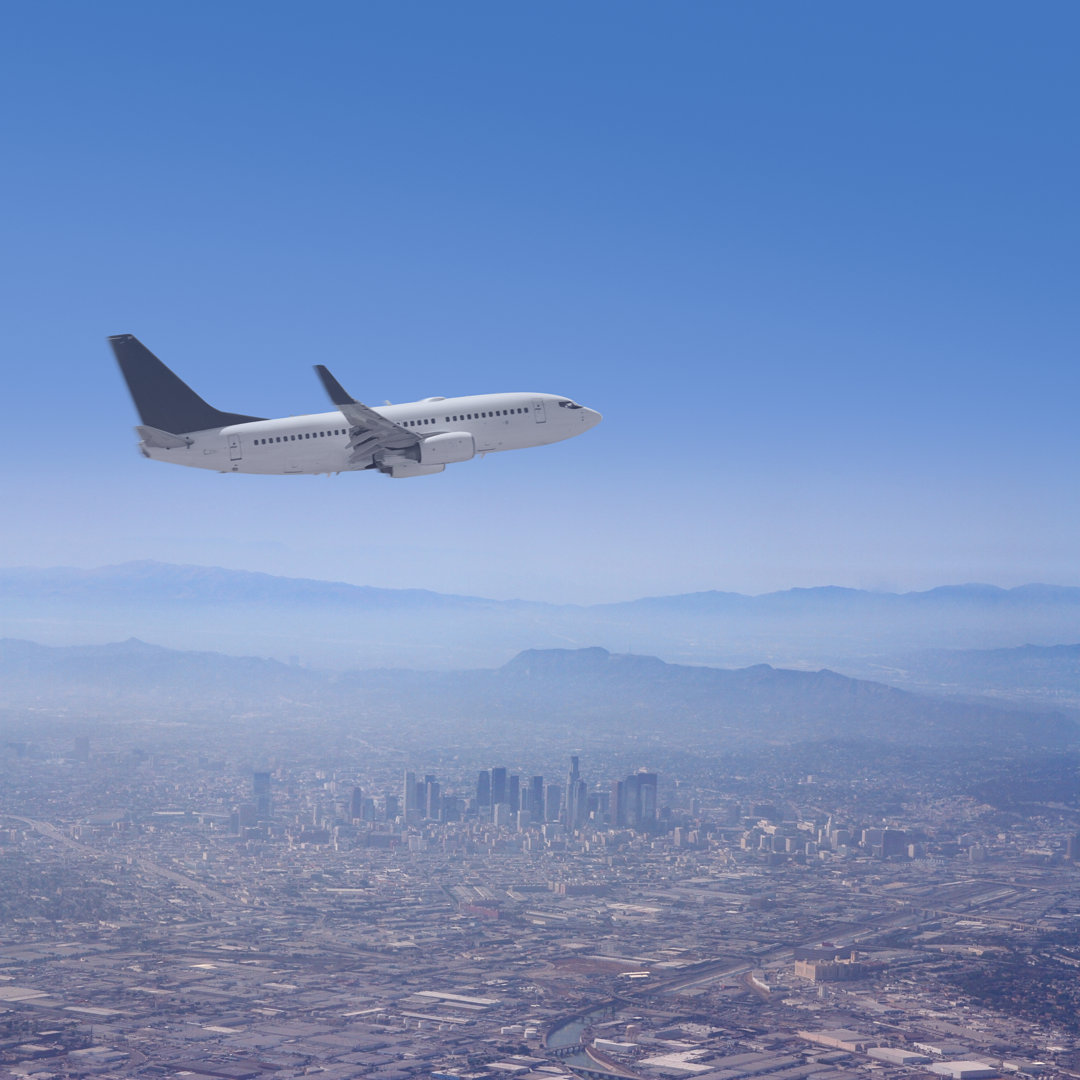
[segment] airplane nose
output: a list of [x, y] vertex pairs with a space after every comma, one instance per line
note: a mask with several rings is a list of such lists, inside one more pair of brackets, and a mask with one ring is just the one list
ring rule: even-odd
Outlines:
[[584, 423], [588, 429], [598, 424], [602, 419], [602, 415], [597, 411], [587, 408], [582, 409]]

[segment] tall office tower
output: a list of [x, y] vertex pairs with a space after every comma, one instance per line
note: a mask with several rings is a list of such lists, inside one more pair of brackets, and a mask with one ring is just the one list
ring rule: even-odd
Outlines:
[[[612, 794], [619, 802], [619, 813], [624, 819], [623, 823], [631, 828], [648, 830], [655, 823], [657, 815], [657, 797], [658, 775], [642, 770], [628, 777], [621, 785], [621, 791]], [[625, 805], [625, 811], [621, 808]]]
[[638, 781], [639, 803], [639, 821], [640, 827], [647, 829], [656, 821], [658, 808], [658, 774], [641, 770], [637, 775]]
[[253, 773], [253, 801], [255, 805], [257, 815], [260, 820], [269, 820], [271, 816], [271, 777], [269, 772], [257, 771]]
[[561, 788], [558, 784], [547, 784], [544, 790], [544, 822], [555, 823], [559, 821], [560, 815], [562, 793]]
[[1080, 834], [1074, 834], [1067, 839], [1066, 846], [1066, 858], [1073, 862], [1080, 862]]
[[544, 782], [542, 776], [533, 776], [530, 781], [529, 792], [529, 810], [533, 821], [544, 821]]
[[627, 825], [627, 806], [626, 785], [624, 781], [615, 780], [611, 782], [611, 792], [609, 802], [609, 822], [614, 827], [622, 827]]
[[571, 829], [575, 824], [577, 809], [575, 803], [577, 792], [577, 785], [580, 779], [579, 764], [579, 757], [575, 755], [571, 757], [570, 767], [568, 771], [565, 788], [565, 812], [563, 816], [563, 821]]
[[486, 808], [491, 806], [491, 775], [489, 770], [482, 770], [479, 774], [476, 791], [476, 800], [478, 808]]
[[586, 821], [588, 814], [589, 793], [587, 784], [584, 780], [579, 778], [573, 785], [572, 792], [568, 790], [567, 799], [568, 814], [567, 821], [568, 826], [572, 828], [580, 828]]
[[411, 771], [405, 771], [403, 780], [402, 803], [402, 811], [407, 816], [410, 810], [418, 810], [419, 806], [416, 793], [417, 789], [416, 774]]
[[384, 801], [385, 819], [392, 821], [400, 814], [399, 803], [399, 797], [391, 792], [384, 795]]
[[623, 806], [622, 815], [626, 826], [633, 829], [640, 828], [640, 787], [638, 775], [632, 775], [627, 777], [623, 783], [622, 802]]
[[361, 819], [364, 815], [364, 803], [362, 789], [358, 786], [354, 786], [351, 794], [349, 806], [349, 816], [351, 820]]
[[520, 777], [516, 774], [511, 774], [509, 779], [507, 803], [509, 804], [512, 813], [516, 814], [520, 808]]
[[491, 801], [492, 805], [499, 805], [507, 802], [507, 771], [505, 767], [496, 767], [491, 770]]
[[425, 781], [425, 795], [424, 806], [425, 816], [431, 820], [440, 820], [441, 813], [440, 786], [434, 776], [426, 776]]

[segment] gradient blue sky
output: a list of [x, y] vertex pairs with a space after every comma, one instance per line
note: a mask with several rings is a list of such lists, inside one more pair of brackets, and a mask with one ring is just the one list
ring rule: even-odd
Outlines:
[[[5, 335], [1, 565], [97, 565], [142, 557], [502, 597], [592, 601], [713, 588], [751, 592], [824, 583], [909, 589], [962, 581], [1080, 583], [1078, 424], [1080, 9], [1075, 3], [329, 3], [64, 3], [36, 0], [5, 4], [0, 49], [3, 100], [0, 251]], [[133, 331], [217, 407], [269, 416], [323, 409], [324, 398], [310, 364], [324, 362], [366, 402], [518, 389], [565, 393], [605, 413], [601, 427], [559, 446], [489, 457], [422, 480], [224, 476], [145, 462], [134, 451], [136, 417], [103, 339]]]

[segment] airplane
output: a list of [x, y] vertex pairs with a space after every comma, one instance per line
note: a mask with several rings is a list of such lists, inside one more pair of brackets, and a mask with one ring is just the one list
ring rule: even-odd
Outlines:
[[359, 470], [376, 470], [395, 479], [443, 472], [447, 464], [462, 462], [488, 453], [549, 444], [580, 434], [600, 422], [601, 414], [562, 396], [537, 393], [503, 393], [450, 398], [432, 397], [414, 402], [372, 408], [350, 397], [323, 364], [314, 366], [335, 411], [273, 419], [219, 411], [205, 402], [132, 334], [108, 338], [139, 415], [139, 449], [146, 458], [229, 473], [280, 474], [328, 474]]

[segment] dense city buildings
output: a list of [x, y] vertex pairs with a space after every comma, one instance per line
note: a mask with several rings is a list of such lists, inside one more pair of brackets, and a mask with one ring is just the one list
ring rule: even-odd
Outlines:
[[0, 1069], [22, 1077], [96, 1076], [478, 1078], [600, 1074], [658, 1080], [890, 1080], [932, 1076], [1080, 1075], [1080, 901], [1076, 812], [1067, 804], [994, 805], [1015, 762], [983, 762], [976, 777], [970, 758], [913, 752], [899, 766], [865, 746], [793, 747], [725, 761], [658, 744], [558, 746], [526, 756], [506, 745], [470, 749], [460, 741], [408, 741], [399, 728], [380, 740], [311, 719], [307, 739], [260, 721], [219, 726], [39, 717], [13, 729], [0, 757]]

